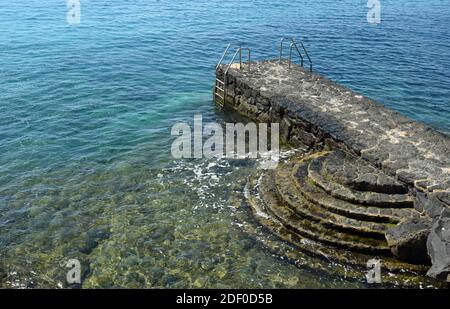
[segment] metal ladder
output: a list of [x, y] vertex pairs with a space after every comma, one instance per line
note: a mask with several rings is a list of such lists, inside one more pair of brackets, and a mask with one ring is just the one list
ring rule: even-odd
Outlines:
[[[291, 41], [289, 55], [289, 68], [291, 68], [292, 58], [292, 52], [294, 48], [294, 46], [301, 60], [301, 67], [303, 67], [304, 63], [304, 58], [300, 51], [294, 38], [292, 37], [283, 37], [280, 42], [280, 53], [279, 60], [281, 64], [282, 59], [283, 47], [283, 43], [286, 39]], [[310, 66], [310, 72], [314, 71], [313, 70], [313, 64], [309, 55], [303, 43], [303, 42], [300, 41], [301, 46], [309, 62]]]
[[219, 76], [217, 72], [229, 50], [232, 44], [228, 44], [219, 61], [216, 67], [216, 76], [214, 90], [214, 101], [218, 104], [222, 106], [225, 104], [226, 98], [226, 91], [228, 72], [236, 59], [236, 58], [239, 53], [239, 70], [241, 70], [243, 62], [242, 59], [242, 52], [243, 50], [247, 51], [248, 65], [250, 71], [251, 59], [251, 52], [249, 48], [243, 48], [240, 46], [238, 46], [236, 51], [233, 56], [231, 61], [227, 65], [225, 70], [222, 70], [222, 76]]

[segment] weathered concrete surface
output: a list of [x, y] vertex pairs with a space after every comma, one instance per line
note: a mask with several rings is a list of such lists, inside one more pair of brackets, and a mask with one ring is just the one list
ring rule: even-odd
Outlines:
[[287, 63], [274, 61], [253, 62], [249, 71], [246, 66], [241, 70], [231, 68], [228, 74], [227, 104], [244, 114], [261, 121], [279, 122], [282, 138], [293, 144], [304, 144], [319, 149], [325, 146], [332, 148], [343, 148], [360, 156], [401, 181], [421, 191], [431, 193], [441, 205], [450, 205], [450, 138], [424, 125], [399, 114], [370, 99], [356, 93], [321, 76], [307, 71], [295, 65], [289, 69]]
[[360, 158], [357, 159], [341, 151], [335, 151], [327, 157], [323, 164], [323, 173], [342, 185], [355, 190], [375, 192], [387, 194], [403, 194], [408, 192], [407, 187], [398, 181], [386, 175], [378, 169], [366, 163], [367, 162]]
[[[295, 65], [289, 69], [286, 62], [270, 61], [253, 62], [249, 70], [246, 65], [242, 70], [235, 66], [230, 69], [227, 80], [226, 105], [258, 121], [280, 123], [280, 135], [283, 140], [293, 145], [305, 145], [315, 150], [330, 149], [340, 149], [360, 157], [407, 186], [415, 197], [414, 207], [425, 216], [434, 219], [435, 224], [445, 221], [441, 213], [450, 206], [450, 138], [424, 125], [399, 114], [370, 99], [356, 93], [321, 76], [307, 71]], [[447, 233], [434, 232], [428, 238], [428, 251], [433, 263], [433, 276], [440, 277], [446, 274], [447, 266], [435, 267], [435, 261], [443, 261], [442, 252], [448, 253], [449, 242]], [[405, 235], [414, 230], [415, 225], [405, 225], [400, 234]], [[223, 67], [218, 67], [218, 77], [223, 74]], [[387, 185], [380, 185], [376, 179], [378, 187], [385, 189]], [[367, 179], [367, 183], [374, 183], [374, 179]], [[422, 233], [419, 241], [423, 245]], [[446, 266], [447, 259], [441, 263]]]

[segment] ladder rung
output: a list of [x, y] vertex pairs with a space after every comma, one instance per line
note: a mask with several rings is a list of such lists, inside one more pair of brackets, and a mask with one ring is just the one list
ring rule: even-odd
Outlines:
[[224, 84], [224, 82], [219, 79], [216, 79], [216, 82], [218, 82], [222, 84], [223, 86]]
[[223, 100], [225, 98], [217, 93], [215, 93], [215, 95]]
[[223, 93], [224, 89], [216, 85], [215, 88], [221, 90]]

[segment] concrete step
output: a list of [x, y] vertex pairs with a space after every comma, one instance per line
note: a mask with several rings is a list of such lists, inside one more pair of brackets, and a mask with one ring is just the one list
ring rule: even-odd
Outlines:
[[[358, 272], [358, 269], [362, 270], [364, 275], [367, 271], [367, 261], [378, 256], [373, 256], [362, 253], [354, 252], [344, 249], [327, 245], [299, 234], [288, 228], [268, 211], [268, 207], [263, 200], [259, 189], [263, 176], [256, 177], [256, 175], [252, 175], [248, 180], [247, 185], [247, 191], [246, 195], [248, 204], [256, 220], [267, 230], [281, 239], [294, 246], [303, 253], [313, 257], [319, 258], [325, 262], [324, 266], [327, 265], [343, 265], [337, 268], [344, 272], [339, 275], [348, 276], [354, 272]], [[393, 274], [401, 274], [407, 276], [407, 283], [417, 278], [417, 274], [426, 274], [427, 267], [402, 262], [390, 257], [382, 256], [382, 269]], [[321, 263], [316, 261], [313, 265], [309, 265], [313, 270]], [[392, 276], [387, 276], [388, 280]]]
[[399, 208], [411, 208], [414, 206], [412, 197], [406, 194], [390, 194], [374, 192], [354, 190], [334, 181], [332, 176], [322, 175], [322, 167], [328, 155], [324, 155], [312, 159], [308, 167], [308, 178], [317, 186], [321, 188], [329, 194], [334, 197], [354, 203], [363, 205], [367, 205], [380, 207]]
[[393, 178], [385, 174], [380, 170], [372, 166], [362, 158], [353, 156], [341, 150], [336, 150], [325, 155], [320, 173], [325, 179], [329, 179], [346, 187], [358, 191], [367, 191], [388, 194], [407, 194], [409, 189], [405, 185]]
[[279, 195], [283, 200], [295, 213], [304, 218], [318, 223], [327, 228], [349, 233], [357, 234], [361, 236], [385, 240], [385, 230], [394, 226], [394, 224], [383, 223], [379, 223], [350, 218], [342, 215], [331, 212], [326, 208], [320, 205], [312, 203], [304, 198], [304, 196], [297, 190], [292, 177], [293, 164], [284, 164], [279, 166], [275, 174], [275, 178], [276, 188]]
[[319, 205], [334, 213], [354, 219], [368, 221], [383, 223], [397, 223], [405, 219], [413, 218], [419, 216], [419, 213], [413, 209], [403, 208], [381, 208], [377, 207], [360, 205], [348, 202], [334, 197], [330, 195], [321, 188], [316, 186], [312, 181], [308, 180], [308, 167], [309, 161], [307, 158], [296, 164], [293, 169], [292, 174], [296, 188], [303, 196], [307, 200], [314, 204]]
[[302, 236], [325, 244], [358, 252], [373, 254], [378, 254], [386, 256], [390, 256], [391, 252], [385, 240], [367, 238], [349, 233], [341, 232], [327, 228], [311, 220], [306, 219], [298, 215], [290, 208], [286, 204], [278, 195], [273, 178], [275, 173], [269, 172], [261, 180], [259, 191], [269, 213], [275, 217], [289, 229]]

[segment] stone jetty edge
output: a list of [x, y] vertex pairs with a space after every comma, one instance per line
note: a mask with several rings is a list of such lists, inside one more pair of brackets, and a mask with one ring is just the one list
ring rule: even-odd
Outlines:
[[[306, 146], [315, 150], [331, 150], [340, 149], [360, 157], [408, 186], [411, 192], [416, 198], [415, 208], [431, 219], [432, 223], [427, 245], [433, 265], [429, 272], [429, 276], [446, 279], [450, 272], [450, 232], [445, 233], [441, 231], [450, 231], [450, 137], [398, 113], [369, 98], [363, 96], [318, 74], [310, 72], [294, 64], [289, 70], [287, 63], [276, 60], [252, 62], [250, 68], [243, 66], [242, 70], [234, 66], [228, 71], [226, 90], [225, 105], [252, 119], [262, 122], [276, 122], [280, 124], [280, 139], [294, 146]], [[218, 77], [223, 76], [224, 64], [215, 71]]]

